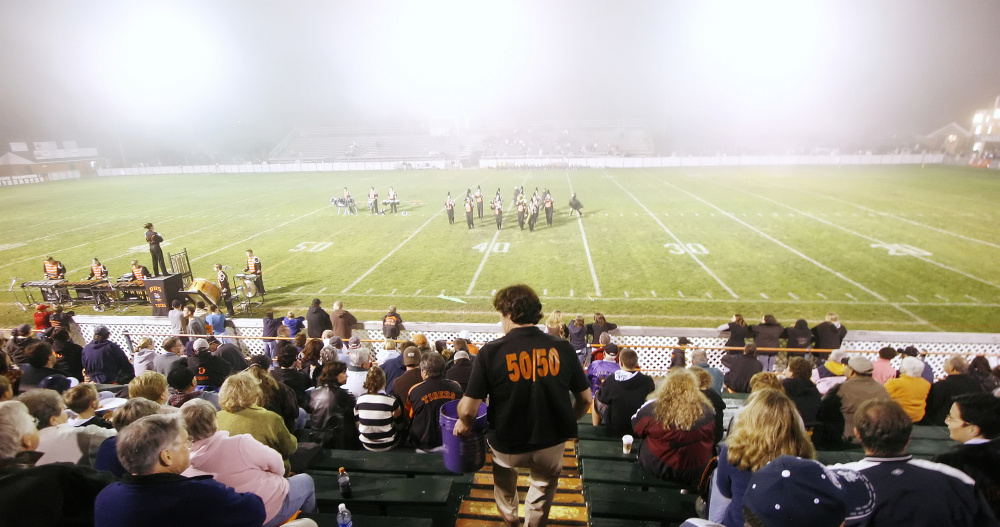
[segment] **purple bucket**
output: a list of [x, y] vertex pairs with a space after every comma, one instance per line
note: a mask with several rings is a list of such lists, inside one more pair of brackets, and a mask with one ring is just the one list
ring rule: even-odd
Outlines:
[[485, 465], [487, 444], [485, 437], [487, 425], [487, 405], [482, 402], [477, 413], [472, 434], [465, 437], [458, 437], [453, 434], [455, 424], [458, 420], [458, 408], [459, 400], [446, 402], [441, 408], [439, 422], [441, 430], [443, 445], [444, 465], [450, 471], [458, 474], [477, 471]]

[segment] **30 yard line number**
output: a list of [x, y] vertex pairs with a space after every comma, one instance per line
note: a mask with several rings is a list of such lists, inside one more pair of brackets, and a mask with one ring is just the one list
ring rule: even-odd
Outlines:
[[331, 246], [332, 246], [332, 242], [301, 242], [294, 248], [288, 250], [291, 252], [297, 252], [301, 251], [314, 252], [320, 252]]
[[698, 255], [710, 254], [709, 252], [702, 244], [694, 243], [690, 243], [682, 245], [677, 243], [668, 243], [663, 246], [672, 254], [684, 254], [688, 253]]

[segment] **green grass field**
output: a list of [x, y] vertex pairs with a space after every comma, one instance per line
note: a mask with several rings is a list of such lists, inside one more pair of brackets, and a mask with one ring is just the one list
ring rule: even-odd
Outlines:
[[[115, 276], [125, 273], [132, 257], [151, 265], [141, 226], [150, 220], [166, 240], [165, 253], [187, 248], [196, 277], [215, 278], [210, 266], [217, 261], [241, 270], [249, 247], [263, 260], [268, 308], [302, 312], [318, 296], [327, 308], [338, 298], [361, 319], [379, 319], [389, 304], [397, 304], [405, 320], [495, 322], [490, 296], [497, 289], [515, 282], [527, 282], [543, 295], [546, 309], [571, 314], [601, 312], [620, 325], [709, 327], [721, 324], [738, 311], [753, 321], [770, 312], [786, 325], [801, 317], [815, 323], [834, 310], [850, 329], [1000, 332], [999, 230], [1000, 177], [991, 172], [944, 166], [912, 167], [869, 167], [705, 168], [495, 172], [490, 170], [110, 177], [3, 188], [0, 215], [0, 278], [19, 281], [40, 279], [43, 258], [51, 254], [66, 264], [71, 281], [86, 277], [91, 257], [99, 257]], [[484, 220], [468, 231], [460, 203], [454, 225], [449, 225], [442, 205], [449, 190], [458, 201], [478, 183], [489, 201], [499, 186], [507, 208], [504, 229], [498, 232], [487, 205]], [[556, 199], [556, 219], [550, 228], [541, 217], [534, 233], [518, 229], [511, 199], [513, 186], [523, 184], [527, 191], [549, 188]], [[363, 199], [374, 184], [383, 200], [390, 185], [396, 186], [405, 215], [369, 216]], [[347, 186], [359, 201], [359, 216], [343, 216], [327, 201]], [[4, 287], [2, 322], [7, 326], [28, 320]], [[569, 192], [575, 191], [585, 206], [582, 220], [568, 217]], [[149, 314], [149, 308], [137, 307], [126, 314]], [[93, 314], [85, 304], [76, 311]]]

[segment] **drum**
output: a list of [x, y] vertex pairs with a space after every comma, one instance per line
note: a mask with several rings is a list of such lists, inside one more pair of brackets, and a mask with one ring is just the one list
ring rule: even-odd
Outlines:
[[192, 283], [188, 291], [193, 293], [198, 292], [202, 293], [210, 301], [214, 304], [217, 305], [222, 296], [222, 290], [218, 285], [203, 278], [197, 278]]
[[245, 295], [247, 298], [251, 298], [257, 295], [258, 291], [255, 282], [258, 275], [252, 274], [236, 274], [235, 277], [240, 280], [242, 280], [244, 285]]

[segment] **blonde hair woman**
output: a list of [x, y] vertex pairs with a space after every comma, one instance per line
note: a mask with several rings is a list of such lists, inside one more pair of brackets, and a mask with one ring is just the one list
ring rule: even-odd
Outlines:
[[144, 337], [135, 349], [132, 358], [134, 372], [136, 376], [141, 375], [143, 372], [154, 369], [153, 363], [157, 353], [154, 348], [153, 341], [148, 337]]
[[640, 448], [639, 461], [642, 466], [660, 478], [689, 486], [697, 483], [705, 467], [711, 459], [715, 442], [715, 412], [709, 400], [699, 389], [699, 383], [695, 375], [684, 369], [679, 369], [669, 373], [661, 387], [654, 394], [654, 398], [643, 405], [632, 419], [633, 427], [637, 436], [646, 438]]
[[548, 334], [562, 338], [566, 338], [567, 334], [567, 329], [565, 324], [563, 323], [561, 311], [555, 309], [546, 320], [545, 325]]
[[252, 373], [246, 371], [227, 377], [219, 392], [219, 403], [222, 410], [217, 414], [218, 430], [228, 431], [230, 435], [249, 434], [262, 443], [281, 453], [287, 471], [289, 467], [288, 458], [297, 449], [297, 440], [288, 430], [281, 416], [260, 406], [263, 394], [259, 381]]
[[734, 425], [718, 457], [718, 467], [714, 480], [716, 491], [713, 495], [719, 494], [729, 500], [715, 499], [711, 501], [709, 519], [730, 527], [744, 526], [742, 499], [752, 474], [778, 456], [789, 455], [812, 459], [816, 458], [816, 452], [793, 401], [780, 391], [765, 388], [752, 393]]

